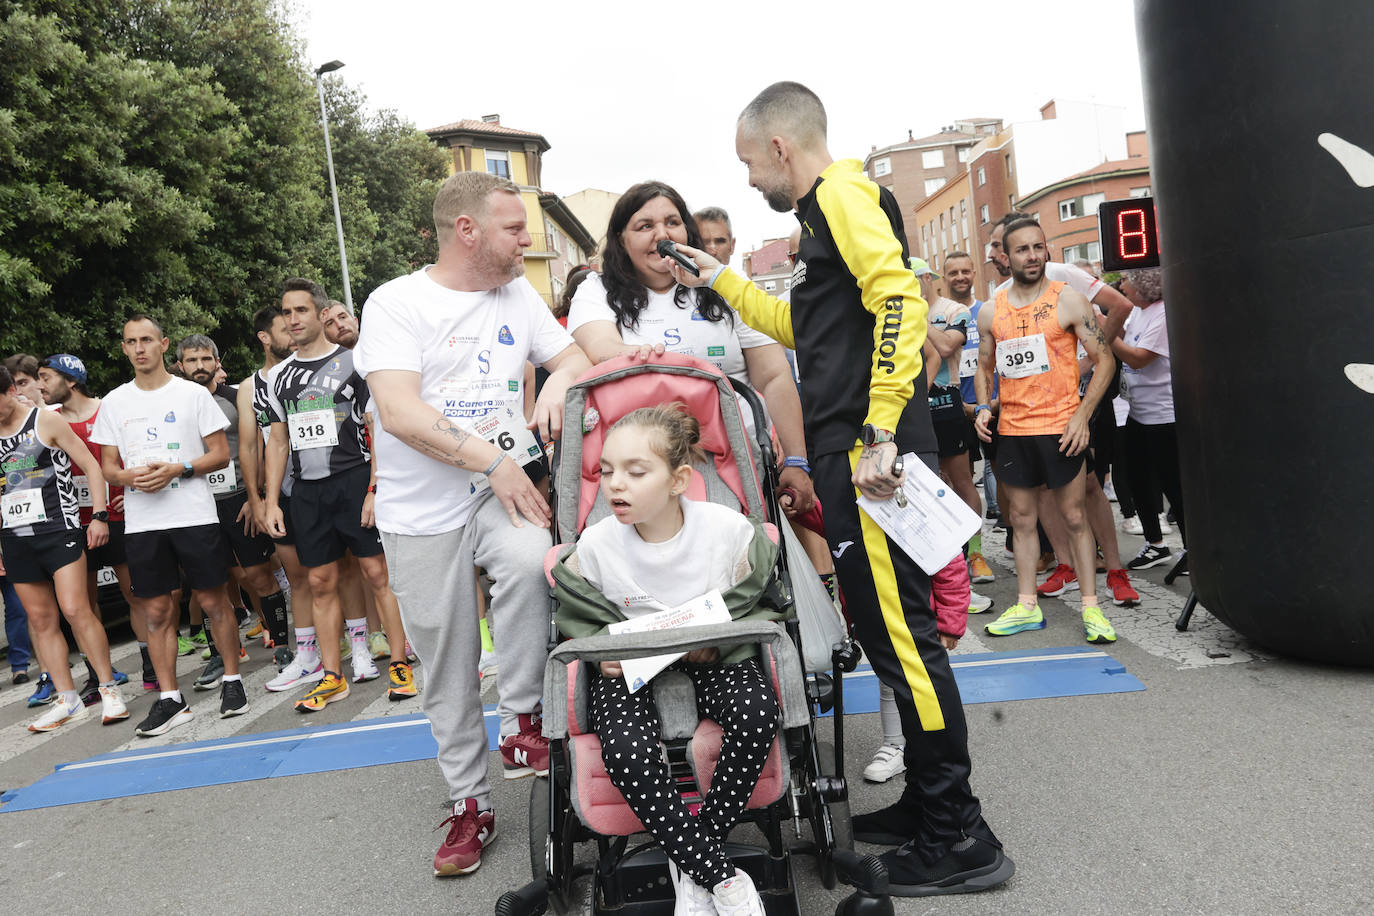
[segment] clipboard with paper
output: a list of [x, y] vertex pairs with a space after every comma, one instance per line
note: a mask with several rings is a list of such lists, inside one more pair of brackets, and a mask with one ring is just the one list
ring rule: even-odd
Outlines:
[[874, 500], [862, 495], [857, 500], [859, 507], [928, 574], [934, 575], [962, 552], [962, 547], [981, 527], [981, 519], [954, 490], [913, 453], [903, 455], [906, 473], [902, 491], [907, 499], [904, 507], [896, 499]]

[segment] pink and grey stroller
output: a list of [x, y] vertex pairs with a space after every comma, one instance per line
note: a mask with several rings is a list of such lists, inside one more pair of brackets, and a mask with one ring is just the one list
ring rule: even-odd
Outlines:
[[[823, 886], [833, 889], [840, 879], [858, 888], [836, 911], [852, 916], [892, 913], [882, 864], [853, 852], [843, 763], [842, 670], [851, 670], [858, 654], [849, 642], [833, 647], [831, 672], [806, 673], [800, 660], [800, 629], [794, 617], [785, 553], [768, 544], [768, 564], [725, 596], [733, 612], [737, 601], [768, 609], [777, 622], [758, 619], [632, 635], [594, 635], [565, 640], [554, 628], [544, 687], [544, 733], [550, 740], [550, 776], [533, 781], [530, 806], [530, 853], [533, 882], [498, 899], [499, 916], [528, 916], [549, 911], [630, 914], [672, 914], [674, 898], [665, 858], [606, 773], [587, 709], [593, 663], [712, 646], [756, 645], [765, 676], [771, 679], [781, 713], [781, 727], [744, 815], [726, 846], [732, 862], [752, 876], [770, 914], [802, 914], [794, 879], [793, 852], [815, 856]], [[691, 357], [667, 354], [644, 361], [614, 359], [590, 371], [569, 390], [564, 411], [564, 434], [555, 463], [555, 546], [546, 564], [554, 603], [604, 599], [560, 559], [569, 555], [580, 531], [609, 512], [599, 496], [599, 461], [604, 435], [619, 418], [639, 407], [682, 401], [698, 420], [707, 461], [697, 466], [687, 496], [738, 508], [777, 538], [776, 525], [784, 524], [775, 497], [774, 458], [759, 397], [745, 386], [736, 386], [713, 365]], [[708, 791], [722, 737], [718, 725], [698, 715], [692, 685], [687, 676], [669, 669], [653, 680], [664, 754], [688, 807]], [[818, 738], [817, 717], [833, 708], [833, 743]], [[757, 443], [747, 437], [735, 389], [756, 420]], [[577, 853], [582, 843], [595, 843], [595, 856]]]

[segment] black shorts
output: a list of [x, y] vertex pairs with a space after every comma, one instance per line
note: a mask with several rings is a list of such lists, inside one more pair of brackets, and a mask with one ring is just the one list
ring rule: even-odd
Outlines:
[[370, 477], [370, 467], [364, 464], [320, 480], [297, 480], [294, 485], [290, 506], [296, 538], [297, 554], [302, 565], [308, 568], [318, 567], [340, 559], [347, 549], [359, 558], [376, 556], [384, 552], [377, 528], [362, 528], [361, 513]]
[[215, 501], [221, 530], [239, 566], [245, 568], [268, 562], [273, 556], [275, 549], [272, 539], [263, 533], [251, 536], [244, 533], [243, 523], [237, 520], [238, 515], [247, 502], [246, 491]]
[[976, 449], [977, 435], [971, 422], [965, 418], [957, 420], [934, 422], [933, 427], [936, 435], [939, 458], [946, 458], [961, 455]]
[[285, 534], [280, 537], [273, 536], [272, 539], [275, 543], [294, 547], [296, 540], [292, 521], [290, 497], [282, 493], [279, 497], [278, 504], [281, 509]]
[[12, 582], [21, 583], [51, 582], [56, 572], [82, 558], [84, 552], [85, 534], [83, 529], [78, 528], [29, 536], [0, 536], [0, 551], [3, 555], [7, 578]]
[[1054, 490], [1069, 484], [1079, 473], [1084, 463], [1084, 452], [1070, 458], [1059, 451], [1060, 435], [1001, 435], [997, 447], [996, 474], [998, 482], [1031, 489], [1043, 485]]
[[232, 557], [218, 523], [164, 530], [128, 533], [125, 538], [132, 593], [139, 598], [153, 598], [169, 594], [182, 586], [182, 572], [190, 589], [207, 590], [223, 586], [228, 580]]
[[[125, 521], [108, 521], [109, 537], [106, 544], [94, 549], [87, 548], [88, 569], [94, 571], [107, 566], [112, 568], [126, 563], [125, 532]], [[83, 544], [85, 539], [83, 530]]]

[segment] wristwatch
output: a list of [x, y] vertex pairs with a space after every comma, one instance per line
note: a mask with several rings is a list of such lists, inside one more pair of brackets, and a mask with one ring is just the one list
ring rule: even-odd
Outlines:
[[188, 479], [194, 476], [194, 469], [190, 460], [183, 462], [184, 469], [180, 475], [182, 479]]
[[101, 510], [91, 512], [91, 521], [98, 521], [108, 523], [109, 519], [109, 514], [107, 510]]
[[870, 448], [877, 444], [893, 442], [896, 436], [892, 431], [881, 429], [866, 423], [861, 429], [860, 439], [864, 447]]

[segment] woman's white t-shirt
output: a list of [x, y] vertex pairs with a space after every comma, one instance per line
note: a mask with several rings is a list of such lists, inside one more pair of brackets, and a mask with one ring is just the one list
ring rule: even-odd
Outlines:
[[576, 555], [581, 575], [624, 612], [628, 619], [672, 608], [713, 590], [724, 591], [736, 583], [735, 572], [747, 555], [755, 531], [748, 518], [736, 510], [716, 504], [682, 498], [684, 526], [672, 539], [657, 543], [644, 542], [633, 524], [624, 524], [611, 515], [588, 527], [577, 542]]
[[[663, 344], [667, 351], [696, 357], [714, 364], [730, 377], [747, 384], [749, 379], [743, 351], [775, 343], [772, 339], [749, 327], [725, 305], [728, 318], [714, 322], [706, 320], [695, 307], [696, 294], [689, 290], [681, 306], [674, 298], [679, 286], [662, 293], [647, 291], [648, 300], [634, 328], [617, 325], [622, 341], [628, 344]], [[574, 334], [581, 326], [597, 321], [616, 323], [616, 315], [607, 300], [607, 292], [599, 275], [593, 273], [578, 287], [570, 306], [567, 329]]]
[[1123, 363], [1121, 381], [1122, 395], [1130, 404], [1130, 418], [1141, 424], [1156, 425], [1175, 422], [1165, 305], [1161, 302], [1146, 309], [1135, 308], [1126, 320], [1123, 330], [1123, 339], [1126, 344], [1156, 353], [1157, 357], [1142, 369], [1133, 369]]

